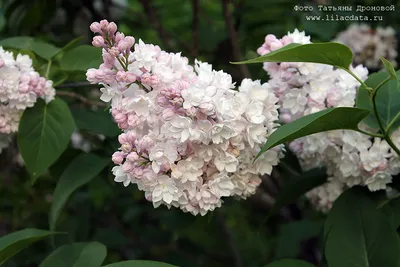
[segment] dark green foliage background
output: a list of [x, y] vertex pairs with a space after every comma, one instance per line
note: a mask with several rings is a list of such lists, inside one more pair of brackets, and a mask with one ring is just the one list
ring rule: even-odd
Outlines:
[[[320, 266], [323, 261], [322, 242], [323, 215], [313, 212], [308, 202], [301, 198], [294, 204], [287, 205], [266, 221], [271, 206], [268, 200], [259, 195], [246, 201], [227, 200], [221, 209], [204, 217], [185, 214], [174, 208], [170, 210], [164, 207], [153, 209], [152, 204], [145, 200], [143, 194], [132, 185], [127, 188], [114, 182], [111, 172], [111, 160], [109, 165], [94, 179], [74, 193], [59, 217], [57, 230], [69, 232], [64, 236], [55, 236], [53, 245], [49, 240], [41, 242], [23, 251], [4, 265], [8, 267], [35, 267], [56, 247], [73, 242], [98, 241], [107, 246], [108, 252], [105, 264], [124, 260], [141, 259], [162, 261], [180, 266], [200, 267], [241, 266], [252, 267], [262, 266], [276, 259], [289, 257], [303, 259]], [[228, 62], [256, 58], [256, 50], [262, 43], [266, 34], [271, 33], [279, 37], [297, 28], [311, 34], [314, 41], [329, 41], [350, 23], [332, 22], [317, 23], [305, 21], [305, 13], [292, 10], [295, 5], [315, 5], [315, 3], [290, 0], [238, 0], [228, 3], [237, 37], [232, 41], [223, 12], [223, 0], [128, 0], [126, 9], [107, 0], [37, 0], [0, 0], [0, 39], [16, 36], [31, 36], [61, 47], [78, 36], [83, 36], [81, 44], [90, 44], [92, 36], [88, 28], [92, 21], [106, 18], [117, 23], [120, 31], [149, 43], [159, 44], [163, 49], [173, 52], [182, 52], [193, 62], [195, 58], [212, 63], [216, 69], [223, 69], [233, 75], [235, 81], [240, 81], [245, 74], [239, 65], [232, 65]], [[80, 152], [70, 146], [44, 176], [40, 177], [32, 187], [27, 171], [9, 163], [17, 154], [15, 146], [0, 154], [0, 236], [24, 228], [49, 229], [48, 216], [54, 190], [58, 181], [66, 167]], [[78, 127], [86, 138], [92, 141], [92, 153], [108, 159], [118, 147], [113, 126], [101, 109], [91, 115], [84, 104], [66, 97]], [[263, 190], [276, 197], [286, 184], [292, 184], [302, 176], [294, 159], [288, 156], [277, 169], [279, 180], [272, 191], [266, 184]], [[85, 81], [84, 72], [75, 71], [65, 78], [61, 73], [60, 66], [55, 65], [50, 78], [63, 84]], [[393, 1], [333, 1], [331, 5], [391, 5]], [[249, 70], [252, 79], [268, 80], [260, 64], [242, 65]], [[390, 25], [397, 30], [400, 7], [394, 12], [385, 12], [382, 26]], [[97, 100], [90, 92], [93, 87], [67, 87], [61, 89], [83, 95], [90, 99]], [[45, 70], [39, 57], [35, 62], [39, 71], [43, 74]], [[102, 142], [95, 135], [102, 132], [107, 136]], [[150, 8], [157, 18], [149, 16], [146, 4], [150, 4]], [[240, 49], [239, 59], [235, 53], [232, 42]], [[194, 20], [193, 7], [197, 1], [198, 9]], [[98, 116], [97, 124], [93, 125], [93, 116]], [[98, 4], [106, 8], [97, 8]], [[284, 204], [291, 202], [285, 199]]]

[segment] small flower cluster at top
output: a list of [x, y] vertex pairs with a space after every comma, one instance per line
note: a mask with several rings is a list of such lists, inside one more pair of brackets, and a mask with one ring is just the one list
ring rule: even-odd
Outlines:
[[0, 151], [8, 145], [11, 134], [17, 132], [20, 118], [24, 110], [34, 105], [38, 98], [42, 98], [47, 102], [51, 101], [54, 97], [55, 91], [52, 85], [52, 81], [47, 80], [39, 75], [32, 67], [32, 61], [29, 56], [25, 55], [19, 54], [15, 58], [12, 52], [6, 51], [0, 46]]
[[255, 193], [256, 188], [261, 182], [259, 175], [271, 173], [273, 166], [278, 164], [282, 147], [278, 147], [264, 154], [253, 163], [256, 156], [272, 131], [277, 127], [278, 113], [277, 99], [268, 83], [262, 84], [258, 81], [244, 80], [236, 90], [230, 75], [222, 71], [213, 70], [211, 65], [196, 60], [194, 67], [190, 66], [187, 59], [179, 53], [169, 53], [161, 50], [159, 46], [144, 43], [141, 39], [137, 44], [134, 38], [119, 32], [115, 23], [102, 20], [91, 25], [90, 29], [98, 35], [93, 38], [93, 46], [102, 48], [104, 63], [97, 69], [88, 69], [87, 78], [91, 83], [98, 83], [103, 86], [101, 99], [106, 102], [111, 101], [111, 112], [122, 133], [119, 137], [120, 149], [111, 157], [116, 166], [112, 169], [116, 182], [121, 182], [126, 186], [136, 184], [140, 190], [144, 191], [146, 199], [152, 202], [155, 208], [162, 205], [178, 207], [185, 212], [204, 215], [209, 211], [221, 206], [223, 197], [235, 196], [245, 198]]
[[345, 30], [337, 35], [334, 41], [345, 44], [353, 51], [355, 64], [362, 64], [371, 69], [379, 69], [383, 67], [380, 57], [383, 57], [391, 61], [394, 66], [397, 66], [396, 58], [398, 54], [397, 51], [397, 40], [395, 30], [391, 27], [384, 28], [378, 27], [374, 31], [368, 24], [361, 24], [353, 23]]
[[[330, 209], [334, 200], [347, 188], [356, 185], [363, 185], [368, 187], [370, 191], [385, 189], [392, 179], [392, 175], [400, 173], [400, 162], [396, 154], [385, 141], [379, 138], [372, 138], [359, 132], [347, 130], [336, 130], [311, 135], [295, 140], [289, 144], [289, 148], [297, 155], [304, 170], [308, 170], [316, 167], [323, 166], [327, 167], [328, 180], [326, 184], [314, 189], [307, 194], [308, 198], [322, 211], [326, 211]], [[269, 82], [279, 100], [280, 110], [280, 120], [287, 123], [309, 114], [333, 107], [354, 107], [356, 94], [359, 83], [351, 75], [344, 71], [328, 65], [312, 63], [299, 63], [264, 63], [264, 68], [271, 78]], [[289, 33], [280, 40], [273, 35], [266, 35], [264, 44], [257, 51], [261, 56], [292, 43], [306, 44], [311, 43], [310, 37], [296, 29], [293, 33]], [[360, 65], [354, 68], [350, 66], [351, 70], [362, 80], [366, 80], [368, 75], [367, 69]], [[396, 131], [391, 138], [400, 143], [400, 131]]]

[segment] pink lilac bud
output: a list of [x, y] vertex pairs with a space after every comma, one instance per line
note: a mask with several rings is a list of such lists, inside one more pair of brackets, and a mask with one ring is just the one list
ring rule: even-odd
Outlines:
[[271, 50], [272, 51], [274, 51], [283, 47], [282, 43], [280, 41], [276, 41], [270, 44]]
[[124, 71], [118, 71], [116, 75], [116, 78], [117, 82], [125, 82], [126, 78], [126, 72]]
[[180, 97], [181, 95], [180, 91], [173, 88], [164, 88], [166, 89], [162, 89], [160, 92], [161, 95], [166, 97], [168, 99], [173, 99], [177, 97]]
[[130, 72], [120, 71], [118, 71], [116, 76], [116, 80], [119, 82], [132, 83], [136, 81], [137, 80], [137, 76], [134, 74]]
[[22, 82], [19, 86], [19, 92], [23, 93], [27, 93], [29, 90], [29, 85], [25, 83], [22, 84]]
[[160, 82], [160, 78], [156, 75], [151, 75], [147, 73], [146, 73], [141, 76], [141, 81], [143, 84], [148, 85], [153, 87], [157, 86]]
[[134, 127], [140, 125], [142, 123], [139, 117], [135, 114], [130, 114], [128, 115], [128, 119], [127, 121], [129, 126]]
[[126, 133], [123, 133], [118, 136], [118, 140], [121, 145], [126, 143], [130, 143], [128, 141], [128, 137]]
[[182, 106], [182, 105], [184, 101], [185, 100], [181, 97], [177, 97], [169, 101], [175, 106], [178, 107]]
[[92, 44], [93, 46], [98, 47], [104, 47], [105, 45], [104, 38], [101, 36], [95, 36], [93, 39]]
[[130, 152], [126, 158], [128, 161], [132, 162], [132, 163], [137, 161], [139, 159], [139, 155], [135, 152], [131, 152], [131, 154]]
[[126, 143], [121, 146], [121, 150], [126, 153], [128, 153], [132, 151], [132, 146], [128, 143]]
[[127, 36], [126, 38], [125, 36], [125, 40], [128, 44], [129, 50], [131, 49], [135, 42], [135, 38], [131, 36]]
[[113, 70], [109, 69], [101, 68], [96, 71], [96, 79], [102, 82], [108, 84], [112, 84], [110, 83], [114, 82], [116, 73]]
[[145, 199], [149, 201], [150, 202], [152, 202], [152, 197], [151, 193], [147, 193], [146, 191]]
[[143, 138], [139, 140], [138, 144], [140, 151], [144, 151], [148, 150], [153, 146], [154, 142], [149, 136], [144, 136]]
[[122, 169], [123, 167], [124, 172], [128, 173], [132, 172], [135, 168], [135, 164], [133, 164], [133, 163], [129, 161], [124, 161], [126, 162], [122, 165]]
[[121, 164], [123, 161], [125, 157], [124, 158], [124, 153], [120, 151], [115, 152], [112, 156], [112, 161], [116, 164]]
[[100, 23], [100, 25], [104, 32], [105, 29], [106, 31], [107, 26], [108, 28], [109, 22], [108, 21], [104, 19], [105, 20], [101, 20]]
[[136, 134], [133, 132], [131, 131], [127, 133], [121, 133], [123, 134], [119, 135], [118, 140], [121, 145], [127, 143], [133, 145], [135, 144], [136, 138]]
[[122, 53], [126, 52], [129, 48], [129, 44], [124, 40], [123, 40], [119, 42], [117, 46], [118, 49], [120, 53]]
[[132, 131], [131, 131], [127, 133], [126, 132], [127, 137], [127, 141], [132, 144], [135, 144], [137, 140], [137, 138], [136, 134]]
[[0, 68], [2, 68], [5, 64], [5, 62], [4, 61], [0, 59]]
[[129, 127], [128, 121], [126, 121], [122, 123], [118, 123], [118, 127], [123, 130], [127, 130]]
[[122, 123], [126, 122], [127, 118], [127, 116], [125, 115], [126, 114], [120, 113], [116, 115], [115, 114], [114, 118], [117, 123]]
[[117, 47], [111, 47], [108, 51], [109, 54], [114, 57], [118, 57], [120, 54], [120, 52]]
[[20, 77], [20, 81], [24, 83], [29, 83], [31, 79], [30, 76], [31, 75], [26, 74], [22, 74]]
[[133, 171], [133, 173], [135, 177], [135, 178], [139, 178], [139, 179], [143, 177], [144, 171], [142, 167], [136, 167]]
[[97, 22], [93, 22], [90, 26], [90, 30], [94, 33], [99, 33], [101, 34], [102, 32], [100, 23]]
[[272, 52], [270, 50], [263, 46], [262, 46], [257, 49], [257, 53], [260, 55], [264, 55], [270, 53], [268, 52]]
[[265, 43], [269, 45], [269, 44], [273, 42], [278, 41], [277, 37], [276, 36], [272, 34], [268, 34], [265, 38]]
[[118, 43], [125, 38], [125, 35], [123, 33], [117, 32], [115, 36], [115, 42]]
[[282, 44], [285, 46], [293, 42], [294, 41], [290, 38], [292, 37], [286, 36], [284, 36], [281, 40]]
[[107, 31], [110, 37], [113, 36], [114, 36], [114, 35], [117, 31], [117, 26], [114, 22], [110, 22], [112, 23], [109, 23], [107, 27]]
[[137, 78], [137, 76], [133, 73], [129, 72], [127, 73], [126, 74], [126, 82], [128, 83], [132, 83], [136, 82]]
[[97, 69], [91, 68], [93, 69], [88, 69], [88, 71], [86, 73], [87, 80], [92, 84], [98, 83], [98, 81], [96, 77], [96, 75]]
[[109, 68], [112, 68], [110, 67], [114, 66], [115, 61], [115, 57], [110, 54], [110, 53], [107, 52], [103, 54], [103, 59], [104, 63], [103, 64]]
[[280, 115], [280, 118], [282, 122], [286, 123], [290, 123], [292, 120], [292, 116], [288, 113], [284, 113]]

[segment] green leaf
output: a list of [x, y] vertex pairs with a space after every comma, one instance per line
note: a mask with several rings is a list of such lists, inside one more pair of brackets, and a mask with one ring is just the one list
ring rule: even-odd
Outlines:
[[60, 234], [55, 232], [42, 230], [38, 229], [24, 229], [7, 235], [0, 238], [0, 266], [7, 260], [28, 246], [51, 235]]
[[320, 111], [300, 118], [288, 124], [282, 126], [272, 133], [263, 147], [257, 156], [257, 158], [263, 153], [271, 148], [283, 143], [291, 141], [296, 139], [302, 137], [316, 133], [340, 129], [358, 130], [358, 123], [368, 115], [370, 111], [364, 109], [345, 107], [340, 107], [336, 108], [332, 108]]
[[133, 260], [131, 261], [127, 261], [123, 262], [115, 263], [109, 265], [103, 266], [106, 267], [178, 267], [176, 266], [165, 263], [152, 261], [138, 260]]
[[55, 229], [58, 218], [62, 210], [72, 193], [82, 186], [88, 183], [102, 171], [108, 163], [108, 159], [104, 159], [92, 154], [87, 154], [83, 153], [78, 156], [70, 163], [61, 176], [54, 192], [52, 205], [51, 206], [49, 222], [50, 224], [50, 229]]
[[19, 37], [13, 37], [1, 40], [0, 42], [0, 46], [11, 48], [28, 50], [32, 51], [39, 56], [47, 60], [49, 60], [55, 56], [60, 50], [60, 49], [51, 44], [46, 43], [42, 41], [36, 40], [31, 37], [21, 36]]
[[382, 212], [386, 215], [389, 221], [393, 228], [393, 229], [397, 229], [400, 225], [400, 197], [389, 202], [382, 207], [381, 208]]
[[39, 41], [35, 41], [32, 43], [31, 50], [39, 56], [45, 59], [49, 60], [53, 58], [60, 50], [59, 48], [55, 47], [56, 46], [43, 42]]
[[283, 259], [271, 263], [265, 266], [266, 267], [314, 267], [316, 266], [306, 261], [291, 259]]
[[[400, 111], [400, 101], [397, 100], [400, 99], [400, 86], [397, 80], [389, 80], [380, 88], [375, 97], [375, 101], [378, 113], [381, 119], [383, 126], [386, 127], [390, 122]], [[370, 110], [371, 114], [367, 118], [362, 121], [372, 128], [379, 129], [379, 125], [377, 120], [372, 112], [373, 108], [371, 103], [370, 96], [366, 88], [361, 86], [358, 91], [356, 102], [356, 107]], [[377, 73], [371, 74], [365, 83], [368, 87], [375, 88], [390, 75], [386, 71], [382, 71]], [[400, 119], [393, 125], [392, 130], [394, 130], [400, 126]], [[397, 73], [397, 78], [400, 79], [400, 70]]]
[[278, 211], [284, 206], [292, 203], [296, 201], [299, 197], [303, 195], [312, 189], [326, 182], [327, 177], [326, 176], [326, 169], [323, 168], [319, 169], [313, 169], [309, 171], [303, 173], [297, 178], [295, 178], [283, 187], [276, 200], [275, 204], [269, 212], [267, 218], [268, 219], [274, 214]]
[[64, 53], [78, 46], [79, 46], [79, 45], [82, 41], [84, 39], [83, 36], [80, 36], [76, 38], [71, 41], [63, 47], [60, 50], [56, 55], [59, 55], [60, 53]]
[[72, 49], [66, 52], [60, 61], [60, 68], [65, 71], [86, 71], [90, 68], [98, 68], [102, 61], [102, 57], [101, 50], [102, 49], [87, 45], [83, 45]]
[[382, 57], [380, 57], [386, 69], [390, 75], [392, 79], [397, 80], [396, 72], [394, 68], [394, 67], [391, 62], [386, 59]]
[[325, 255], [329, 266], [351, 267], [362, 266], [378, 267], [382, 266], [389, 267], [398, 267], [400, 263], [400, 259], [397, 254], [400, 250], [400, 243], [396, 232], [391, 226], [388, 220], [384, 214], [376, 209], [374, 202], [359, 188], [353, 187], [342, 194], [335, 202], [332, 209], [329, 214], [324, 227], [325, 247]]
[[27, 50], [31, 50], [31, 46], [34, 41], [34, 39], [33, 37], [24, 36], [20, 36], [16, 37], [12, 37], [0, 40], [0, 46], [6, 47], [9, 48], [23, 49]]
[[90, 243], [76, 243], [65, 245], [60, 247], [54, 251], [41, 263], [39, 267], [100, 267], [105, 259], [107, 253], [107, 249], [103, 244], [96, 242], [92, 242]]
[[114, 137], [120, 134], [121, 130], [117, 126], [109, 112], [101, 110], [93, 111], [83, 108], [76, 108], [71, 110], [76, 122], [78, 129], [90, 131], [98, 134], [102, 134], [108, 137]]
[[251, 63], [274, 62], [307, 62], [327, 64], [337, 67], [348, 69], [352, 61], [353, 54], [349, 48], [342, 44], [332, 42], [324, 43], [301, 44], [293, 43], [285, 46], [279, 49], [257, 58], [240, 62], [233, 62], [233, 64], [247, 64]]
[[33, 182], [51, 166], [63, 152], [67, 148], [71, 135], [75, 128], [74, 120], [68, 106], [63, 100], [57, 98], [47, 104], [43, 100], [39, 99], [35, 106], [25, 110], [21, 119], [18, 132], [18, 144], [19, 150], [28, 170], [32, 177]]

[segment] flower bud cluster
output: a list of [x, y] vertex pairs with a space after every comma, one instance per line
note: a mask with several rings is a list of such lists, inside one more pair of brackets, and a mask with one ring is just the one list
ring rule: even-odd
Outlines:
[[392, 62], [392, 63], [396, 68], [397, 64], [396, 59], [398, 54], [397, 51], [397, 39], [395, 30], [391, 27], [381, 28], [383, 27], [378, 27], [374, 31], [368, 24], [361, 24], [353, 23], [345, 30], [337, 35], [334, 41], [347, 45], [352, 51], [354, 55], [354, 59], [353, 60], [355, 64], [362, 64], [371, 69], [379, 69], [384, 67], [380, 57], [383, 57]]
[[17, 131], [20, 118], [24, 110], [34, 105], [38, 98], [42, 98], [47, 102], [51, 101], [54, 97], [55, 91], [52, 85], [52, 81], [47, 80], [39, 75], [32, 67], [32, 60], [26, 55], [18, 54], [15, 58], [12, 52], [5, 51], [1, 46], [0, 49], [0, 151], [7, 146], [10, 139], [9, 136]]
[[[328, 180], [326, 184], [312, 190], [307, 195], [318, 208], [323, 211], [329, 210], [333, 202], [346, 188], [358, 185], [367, 186], [372, 191], [386, 189], [388, 183], [392, 182], [392, 176], [400, 172], [400, 162], [396, 154], [385, 141], [379, 138], [373, 138], [358, 132], [347, 130], [337, 130], [310, 135], [296, 140], [289, 144], [289, 148], [297, 155], [304, 170], [323, 166], [327, 168]], [[287, 123], [309, 114], [333, 107], [351, 107], [355, 106], [356, 93], [359, 86], [358, 81], [345, 71], [327, 65], [312, 63], [299, 63], [265, 63], [264, 68], [271, 78], [269, 82], [279, 100], [280, 110], [280, 120]], [[272, 35], [267, 35], [264, 43], [257, 51], [261, 56], [274, 51], [290, 43], [311, 44], [310, 37], [303, 32], [295, 31], [279, 39]], [[362, 80], [367, 80], [368, 70], [360, 65], [356, 67], [350, 66], [351, 70]], [[400, 131], [396, 131], [391, 138], [400, 143]], [[372, 128], [367, 130], [373, 132]]]
[[116, 165], [112, 170], [116, 180], [125, 186], [136, 184], [140, 190], [144, 191], [146, 199], [152, 202], [155, 208], [162, 205], [178, 207], [185, 212], [204, 215], [209, 211], [221, 206], [223, 197], [235, 196], [245, 198], [255, 193], [256, 188], [261, 182], [259, 175], [271, 173], [273, 166], [278, 164], [282, 147], [278, 147], [264, 154], [253, 162], [261, 147], [277, 126], [278, 114], [277, 98], [268, 83], [246, 79], [236, 88], [230, 75], [222, 71], [213, 70], [212, 65], [195, 60], [194, 68], [180, 53], [167, 53], [158, 46], [144, 43], [141, 39], [137, 44], [134, 38], [118, 32], [115, 23], [103, 20], [92, 24], [90, 28], [93, 32], [98, 34], [93, 40], [93, 46], [102, 47], [104, 61], [98, 69], [89, 69], [87, 73], [88, 82], [102, 84], [102, 101], [111, 102], [111, 113], [119, 127], [123, 132], [119, 137], [120, 148], [111, 158]]

